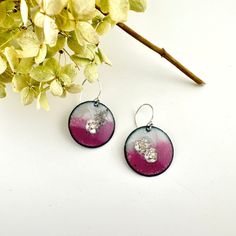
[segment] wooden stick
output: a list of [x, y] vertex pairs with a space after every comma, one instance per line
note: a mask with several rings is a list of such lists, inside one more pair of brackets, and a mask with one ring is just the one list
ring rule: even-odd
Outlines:
[[184, 66], [177, 60], [171, 55], [163, 48], [161, 48], [155, 45], [139, 34], [125, 24], [123, 23], [118, 23], [117, 26], [118, 26], [127, 33], [140, 42], [157, 53], [161, 55], [160, 56], [164, 58], [179, 69], [181, 71], [191, 79], [198, 84], [201, 85], [205, 84], [205, 82], [198, 77], [187, 68]]

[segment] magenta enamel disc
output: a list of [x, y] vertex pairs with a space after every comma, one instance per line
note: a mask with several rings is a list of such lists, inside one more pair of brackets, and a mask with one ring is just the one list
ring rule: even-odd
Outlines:
[[173, 159], [174, 152], [173, 145], [169, 137], [165, 132], [160, 129], [152, 126], [150, 130], [146, 125], [145, 127], [141, 127], [133, 131], [128, 137], [126, 141], [124, 149], [126, 161], [133, 170], [139, 174], [146, 176], [155, 176], [160, 174], [167, 170], [171, 163]]
[[79, 144], [86, 147], [92, 148], [96, 148], [101, 146], [105, 144], [110, 140], [113, 135], [115, 128], [115, 122], [114, 117], [111, 111], [103, 104], [99, 102], [95, 101], [89, 101], [80, 104], [73, 110], [69, 118], [69, 130], [74, 140]]

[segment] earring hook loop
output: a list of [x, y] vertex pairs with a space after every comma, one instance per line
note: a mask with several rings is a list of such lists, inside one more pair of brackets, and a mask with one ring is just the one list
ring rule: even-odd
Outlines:
[[[97, 81], [99, 89], [99, 93], [98, 94], [95, 98], [94, 100], [97, 105], [99, 103], [102, 91], [102, 86], [100, 80], [98, 79]], [[79, 99], [81, 103], [82, 99], [83, 92], [80, 93], [80, 98]], [[86, 79], [82, 82], [82, 86], [84, 86], [84, 85], [87, 81], [87, 79]]]
[[152, 126], [153, 126], [154, 113], [154, 109], [152, 105], [148, 103], [144, 103], [146, 104], [142, 104], [137, 110], [135, 114], [135, 117], [134, 118], [136, 127], [139, 127], [137, 120], [137, 116], [141, 109], [146, 106], [150, 108], [151, 108], [152, 114], [150, 119], [146, 126], [148, 127], [146, 128], [150, 131]]

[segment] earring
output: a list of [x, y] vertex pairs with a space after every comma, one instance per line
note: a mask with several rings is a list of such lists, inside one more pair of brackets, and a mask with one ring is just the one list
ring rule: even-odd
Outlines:
[[[125, 157], [128, 164], [134, 171], [141, 175], [149, 177], [158, 175], [162, 173], [167, 170], [173, 160], [174, 150], [172, 142], [169, 137], [165, 132], [158, 128], [153, 125], [154, 111], [153, 107], [149, 104], [142, 104], [138, 109], [135, 114], [135, 123], [137, 127], [128, 137], [125, 143], [124, 150]], [[150, 120], [146, 126], [139, 127], [137, 123], [137, 116], [140, 110], [146, 106], [150, 107], [152, 111], [152, 116]]]
[[[94, 100], [81, 103], [73, 109], [69, 117], [68, 126], [71, 135], [76, 142], [81, 145], [85, 147], [91, 148], [95, 148], [100, 147], [107, 143], [112, 137], [114, 133], [115, 129], [115, 121], [114, 117], [112, 113], [108, 107], [101, 103], [99, 99], [101, 94], [101, 86], [100, 81], [98, 81], [99, 87], [99, 94]], [[82, 93], [80, 96], [80, 100], [81, 102]], [[82, 83], [85, 84], [86, 80]]]

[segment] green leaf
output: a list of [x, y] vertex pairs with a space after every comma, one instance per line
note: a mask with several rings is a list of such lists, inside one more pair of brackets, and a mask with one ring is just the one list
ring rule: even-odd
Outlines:
[[63, 94], [59, 97], [64, 98], [65, 98], [67, 94], [67, 92], [64, 88]]
[[116, 22], [123, 22], [127, 20], [129, 8], [129, 0], [109, 0], [109, 11], [111, 19]]
[[70, 9], [75, 18], [81, 20], [88, 20], [93, 18], [95, 13], [95, 0], [69, 0], [69, 3]]
[[35, 62], [38, 64], [42, 63], [45, 59], [47, 54], [47, 47], [44, 43], [43, 45], [41, 45], [37, 56], [35, 58]]
[[66, 38], [64, 36], [60, 35], [58, 35], [58, 37], [56, 45], [53, 47], [49, 47], [49, 45], [47, 49], [47, 53], [46, 57], [53, 57], [58, 51], [63, 49], [65, 45], [66, 41]]
[[3, 72], [5, 73], [0, 74], [0, 82], [6, 83], [10, 83], [12, 80], [13, 74], [10, 68], [8, 66], [7, 69]]
[[6, 92], [5, 85], [1, 83], [0, 84], [0, 98], [5, 98], [6, 96]]
[[14, 29], [15, 28], [22, 26], [22, 20], [21, 16], [20, 11], [16, 11], [18, 12], [11, 14], [11, 16], [14, 22], [13, 25]]
[[17, 41], [20, 46], [22, 50], [23, 51], [18, 51], [19, 54], [22, 58], [33, 57], [37, 56], [38, 53], [40, 48], [40, 43], [36, 35], [33, 31], [29, 30], [26, 30], [18, 39], [17, 37]]
[[68, 16], [68, 11], [65, 9], [64, 8], [60, 14], [56, 16], [56, 21], [55, 21], [59, 29], [62, 31], [62, 28], [67, 24], [68, 18], [67, 20]]
[[109, 0], [100, 0], [100, 7], [103, 13], [108, 13], [109, 11], [110, 5]]
[[62, 68], [60, 73], [59, 78], [63, 83], [66, 86], [70, 86], [75, 79], [77, 75], [77, 69], [75, 65], [73, 64], [69, 64], [63, 67]]
[[60, 72], [61, 68], [58, 61], [54, 58], [50, 58], [46, 60], [45, 60], [43, 64], [43, 65], [46, 69], [51, 70], [54, 74], [56, 77]]
[[[75, 32], [71, 32], [68, 38], [67, 44], [70, 49], [76, 53], [80, 53], [83, 50], [84, 46], [81, 46], [78, 42]], [[80, 44], [84, 45], [84, 41]], [[81, 40], [81, 36], [80, 34], [80, 38]]]
[[70, 86], [72, 84], [74, 80], [66, 74], [61, 74], [59, 78], [63, 85], [66, 86]]
[[76, 30], [75, 29], [75, 20], [73, 16], [69, 11], [65, 10], [63, 10], [60, 14], [56, 16], [56, 23], [58, 27], [60, 30], [68, 32]]
[[69, 76], [72, 80], [73, 81], [77, 75], [77, 69], [75, 65], [73, 64], [70, 64], [63, 66], [61, 70], [61, 74], [65, 74]]
[[44, 19], [45, 15], [41, 12], [39, 11], [41, 10], [39, 10], [35, 12], [32, 17], [33, 22], [37, 27], [42, 28], [44, 27]]
[[3, 32], [5, 33], [0, 33], [0, 48], [2, 48], [2, 49], [8, 46], [9, 46], [10, 42], [9, 39], [13, 37], [13, 34], [10, 32]]
[[94, 29], [90, 23], [86, 22], [78, 22], [76, 28], [76, 34], [78, 42], [80, 39], [80, 36], [78, 40], [78, 35], [81, 35], [84, 40], [89, 43], [96, 44], [100, 43], [99, 42], [99, 38], [97, 34], [95, 29]]
[[67, 5], [68, 1], [69, 0], [43, 0], [43, 8], [46, 13], [46, 14], [51, 16], [59, 14], [66, 5]]
[[51, 93], [55, 96], [61, 96], [63, 93], [63, 88], [59, 80], [53, 80], [50, 85], [50, 89]]
[[32, 68], [34, 63], [34, 59], [32, 58], [22, 58], [20, 61], [20, 62], [16, 70], [17, 73], [22, 74], [28, 74]]
[[44, 42], [44, 33], [43, 28], [37, 27], [35, 24], [34, 29], [34, 31], [38, 39], [41, 44]]
[[15, 7], [15, 2], [10, 0], [6, 1], [6, 10], [8, 11], [12, 11]]
[[82, 58], [76, 55], [72, 55], [71, 58], [79, 67], [83, 67], [91, 63], [91, 60], [86, 58]]
[[57, 41], [57, 39], [59, 31], [54, 19], [46, 15], [44, 17], [44, 31], [45, 43], [49, 45], [50, 47], [54, 47], [56, 45]]
[[13, 72], [15, 72], [16, 69], [19, 63], [18, 55], [17, 54], [14, 48], [12, 47], [8, 47], [4, 49], [6, 50], [5, 51], [4, 53], [6, 57], [10, 67]]
[[75, 84], [71, 85], [71, 86], [66, 88], [66, 89], [68, 92], [73, 94], [80, 93], [83, 89], [82, 85], [76, 84]]
[[103, 14], [98, 10], [96, 8], [96, 14], [92, 20], [92, 25], [95, 29], [96, 28], [98, 24], [102, 21], [103, 21], [104, 17], [105, 18]]
[[19, 92], [24, 88], [28, 86], [29, 78], [27, 75], [23, 75], [17, 74], [13, 76], [12, 83], [13, 89], [15, 92]]
[[112, 63], [109, 59], [103, 52], [99, 47], [98, 51], [98, 55], [102, 63], [104, 63], [108, 65], [112, 66]]
[[97, 66], [102, 64], [102, 63], [101, 59], [97, 53], [96, 52], [95, 57], [93, 61], [93, 63], [97, 65]]
[[130, 11], [131, 10], [138, 12], [144, 12], [146, 10], [147, 6], [147, 1], [145, 0], [129, 0], [130, 7]]
[[33, 102], [34, 98], [34, 94], [33, 90], [28, 87], [25, 87], [25, 88], [21, 90], [21, 100], [22, 104], [27, 105], [31, 104]]
[[76, 54], [77, 56], [82, 58], [86, 58], [92, 61], [93, 59], [94, 61], [95, 53], [97, 47], [90, 47], [93, 45], [87, 45], [87, 46], [82, 49], [84, 50], [82, 50], [78, 53]]
[[81, 47], [85, 47], [87, 43], [81, 33], [80, 28], [79, 30], [78, 26], [76, 26], [75, 33], [76, 37], [76, 41], [79, 45]]
[[44, 110], [48, 111], [50, 110], [46, 94], [46, 92], [43, 92], [39, 93], [39, 94], [37, 98], [37, 109], [43, 108]]
[[84, 70], [84, 74], [87, 80], [91, 83], [95, 82], [98, 78], [98, 76], [97, 65], [93, 64], [90, 64], [86, 66]]
[[29, 2], [28, 0], [29, 7], [34, 8], [34, 7], [38, 6], [37, 0], [30, 0]]
[[108, 14], [104, 19], [106, 21], [110, 23], [112, 27], [116, 25], [118, 23], [113, 20], [111, 18]]
[[111, 27], [111, 24], [107, 21], [101, 21], [103, 22], [99, 23], [96, 29], [96, 31], [99, 35], [103, 35], [110, 31]]
[[20, 7], [21, 14], [22, 20], [24, 24], [24, 26], [27, 26], [28, 18], [28, 8], [27, 4], [25, 0], [21, 0]]
[[15, 22], [14, 23], [14, 19], [11, 15], [7, 15], [5, 19], [2, 23], [2, 27], [8, 29], [14, 26]]
[[1, 2], [0, 5], [0, 17], [1, 15], [0, 20], [0, 26], [1, 24], [1, 23], [5, 21], [7, 13], [6, 6], [6, 2]]
[[53, 70], [48, 67], [46, 67], [42, 65], [38, 66], [34, 68], [30, 71], [30, 76], [35, 80], [39, 82], [48, 82], [54, 79], [55, 78], [55, 74], [54, 74]]
[[1, 56], [0, 57], [0, 74], [4, 73], [7, 68], [7, 63], [5, 59]]

